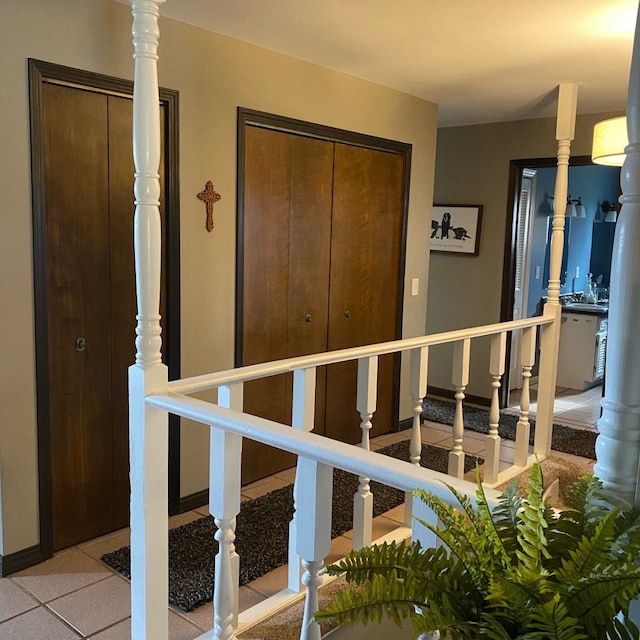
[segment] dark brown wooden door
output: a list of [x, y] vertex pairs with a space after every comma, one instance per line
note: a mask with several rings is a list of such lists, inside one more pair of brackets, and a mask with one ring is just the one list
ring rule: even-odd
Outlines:
[[[242, 221], [243, 267], [242, 365], [395, 339], [397, 323], [397, 303], [403, 211], [402, 201], [404, 161], [401, 156], [248, 125], [245, 130], [244, 216]], [[356, 367], [347, 363], [319, 371], [316, 399], [315, 431], [350, 442], [360, 439], [360, 419], [355, 408]], [[245, 390], [245, 410], [290, 425], [292, 377], [284, 376], [249, 383]], [[242, 481], [250, 481], [291, 465], [294, 458], [247, 443]], [[393, 407], [394, 359], [390, 356], [383, 361], [380, 374], [380, 402], [373, 432], [386, 433], [394, 424]]]
[[[313, 353], [326, 350], [326, 323], [328, 300], [328, 274], [330, 242], [331, 181], [333, 161], [333, 144], [326, 142], [249, 126], [246, 137], [245, 184], [251, 186], [245, 192], [244, 231], [243, 364], [253, 364]], [[291, 425], [292, 375], [285, 374], [247, 383], [245, 390], [245, 411]], [[243, 481], [248, 482], [294, 464], [293, 456], [247, 441], [244, 446]], [[316, 422], [322, 431], [324, 420], [324, 370], [317, 372]]]
[[[397, 154], [337, 143], [335, 147], [329, 312], [327, 350], [333, 350], [393, 340], [397, 337], [399, 280], [403, 201], [404, 158]], [[361, 439], [360, 418], [355, 406], [357, 363], [352, 361], [330, 366], [327, 377], [326, 436], [355, 443]], [[394, 355], [380, 357], [377, 408], [372, 421], [371, 436], [388, 432], [394, 424]]]
[[57, 550], [127, 525], [129, 516], [127, 368], [135, 359], [135, 288], [133, 258], [133, 213], [132, 102], [127, 98], [47, 83], [43, 84], [43, 147], [45, 171], [49, 409], [51, 456], [53, 549]]

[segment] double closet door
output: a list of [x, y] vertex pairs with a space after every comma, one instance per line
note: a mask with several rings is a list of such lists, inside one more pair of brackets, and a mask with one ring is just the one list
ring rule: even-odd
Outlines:
[[[397, 339], [400, 325], [405, 157], [401, 154], [248, 125], [245, 129], [243, 208], [241, 221], [242, 307], [238, 364], [246, 365]], [[318, 369], [314, 432], [349, 442], [361, 440], [360, 417], [356, 408], [357, 363], [348, 361]], [[291, 425], [292, 375], [288, 374], [251, 382], [245, 386], [244, 400], [246, 412]], [[373, 421], [372, 435], [384, 434], [395, 426], [397, 409], [396, 384], [397, 366], [393, 355], [380, 358], [377, 408]], [[247, 482], [292, 465], [293, 456], [246, 441], [242, 481]]]
[[[51, 501], [53, 551], [129, 525], [128, 366], [135, 361], [135, 318], [136, 310], [133, 243], [133, 203], [132, 100], [126, 97], [44, 82], [42, 89], [42, 119], [45, 211], [47, 388], [43, 406], [48, 406], [50, 461]], [[164, 162], [159, 174], [164, 175]]]

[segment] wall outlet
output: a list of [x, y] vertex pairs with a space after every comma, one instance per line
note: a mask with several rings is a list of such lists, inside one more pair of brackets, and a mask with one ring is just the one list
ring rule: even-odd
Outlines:
[[575, 271], [575, 277], [576, 279], [580, 277], [580, 267], [578, 266], [576, 266]]
[[413, 278], [411, 282], [411, 295], [416, 297], [419, 293], [419, 278]]
[[541, 276], [541, 269], [539, 265], [537, 266], [535, 266], [535, 280], [539, 280]]

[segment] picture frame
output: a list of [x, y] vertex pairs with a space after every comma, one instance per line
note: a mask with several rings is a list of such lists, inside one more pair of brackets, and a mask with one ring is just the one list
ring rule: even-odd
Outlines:
[[463, 254], [474, 256], [479, 256], [480, 236], [483, 205], [466, 205], [434, 204], [432, 210], [432, 221], [430, 235], [430, 251]]

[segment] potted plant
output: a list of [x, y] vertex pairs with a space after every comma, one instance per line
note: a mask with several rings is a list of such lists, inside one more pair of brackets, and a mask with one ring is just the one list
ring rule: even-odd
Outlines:
[[624, 511], [605, 502], [602, 483], [594, 476], [583, 476], [569, 488], [565, 509], [555, 510], [544, 500], [541, 467], [536, 463], [530, 473], [528, 489], [522, 490], [514, 482], [502, 493], [495, 508], [489, 509], [479, 476], [476, 504], [449, 486], [459, 504], [457, 509], [424, 490], [413, 492], [437, 514], [440, 524], [436, 528], [423, 522], [445, 545], [424, 550], [417, 542], [377, 545], [349, 553], [342, 561], [325, 569], [331, 575], [345, 574], [349, 587], [334, 598], [330, 605], [314, 614], [317, 621], [333, 619], [340, 624], [380, 622], [386, 616], [398, 623], [410, 618], [416, 636], [439, 630], [442, 638], [469, 640], [477, 638], [537, 640], [639, 638], [638, 628], [627, 617], [630, 603], [640, 592], [640, 510]]

